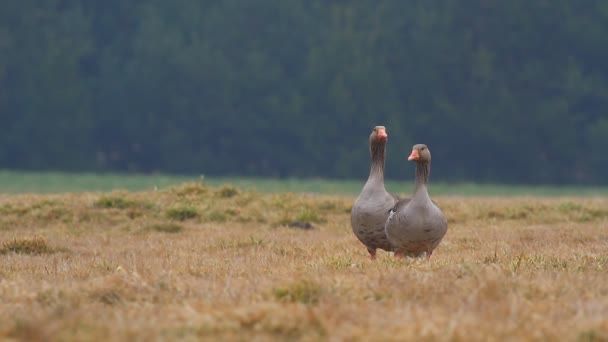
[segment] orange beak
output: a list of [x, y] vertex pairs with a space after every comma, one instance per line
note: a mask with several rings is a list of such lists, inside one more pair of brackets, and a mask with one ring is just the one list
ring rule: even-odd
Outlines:
[[381, 140], [386, 140], [387, 138], [387, 134], [385, 130], [384, 129], [380, 129], [376, 131], [377, 137], [377, 138]]
[[408, 156], [408, 161], [418, 160], [420, 157], [418, 150], [412, 150], [412, 151], [409, 157]]

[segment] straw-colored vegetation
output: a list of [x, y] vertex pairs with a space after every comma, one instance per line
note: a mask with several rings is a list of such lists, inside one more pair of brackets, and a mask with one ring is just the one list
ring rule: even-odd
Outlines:
[[[351, 233], [348, 215], [353, 198], [345, 196], [278, 194], [259, 194], [228, 186], [211, 188], [201, 184], [190, 184], [164, 191], [133, 193], [121, 192], [54, 195], [0, 195], [0, 339], [37, 340], [197, 340], [204, 339], [245, 340], [463, 340], [564, 340], [597, 341], [608, 339], [608, 198], [476, 198], [436, 197], [449, 220], [449, 232], [431, 260], [395, 260], [389, 253], [380, 252], [376, 261], [369, 260], [365, 249]], [[305, 230], [286, 226], [293, 221], [307, 221], [316, 228]]]

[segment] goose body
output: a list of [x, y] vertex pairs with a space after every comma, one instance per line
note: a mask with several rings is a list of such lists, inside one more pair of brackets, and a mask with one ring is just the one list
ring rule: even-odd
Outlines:
[[384, 185], [384, 174], [385, 156], [387, 135], [384, 126], [376, 126], [370, 137], [370, 143], [371, 165], [369, 177], [361, 192], [355, 201], [351, 213], [351, 224], [353, 232], [358, 239], [366, 246], [371, 258], [375, 259], [377, 248], [392, 252], [392, 247], [386, 235], [384, 227], [389, 214], [390, 209], [394, 207], [397, 202], [397, 197], [387, 192]]
[[447, 221], [438, 205], [431, 200], [427, 189], [430, 170], [430, 152], [425, 145], [419, 144], [414, 146], [411, 154], [408, 160], [416, 162], [416, 184], [413, 198], [399, 201], [390, 212], [385, 227], [385, 231], [390, 243], [394, 246], [396, 256], [407, 256], [418, 257], [424, 255], [430, 258], [434, 250], [441, 242], [447, 231]]

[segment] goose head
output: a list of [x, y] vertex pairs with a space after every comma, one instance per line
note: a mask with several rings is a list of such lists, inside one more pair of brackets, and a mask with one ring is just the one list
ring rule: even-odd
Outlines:
[[426, 145], [424, 144], [417, 144], [412, 147], [412, 151], [408, 158], [408, 161], [412, 161], [418, 163], [427, 163], [431, 161], [431, 155], [430, 151]]
[[378, 143], [386, 143], [388, 135], [387, 136], [386, 128], [383, 126], [375, 126], [370, 136], [370, 142], [371, 144]]

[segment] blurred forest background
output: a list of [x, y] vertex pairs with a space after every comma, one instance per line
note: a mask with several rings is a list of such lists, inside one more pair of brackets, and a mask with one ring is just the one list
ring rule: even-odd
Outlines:
[[271, 0], [147, 0], [129, 1], [21, 0], [0, 3], [0, 169], [36, 170], [153, 172], [226, 176], [364, 178], [369, 171], [368, 137], [373, 125], [386, 125], [389, 137], [387, 174], [391, 178], [411, 177], [414, 169], [406, 162], [412, 143], [428, 143], [433, 153], [433, 178], [438, 180], [534, 184], [608, 184], [608, 33], [608, 1], [596, 0], [481, 1], [431, 0], [336, 1], [332, 0], [281, 1]]

